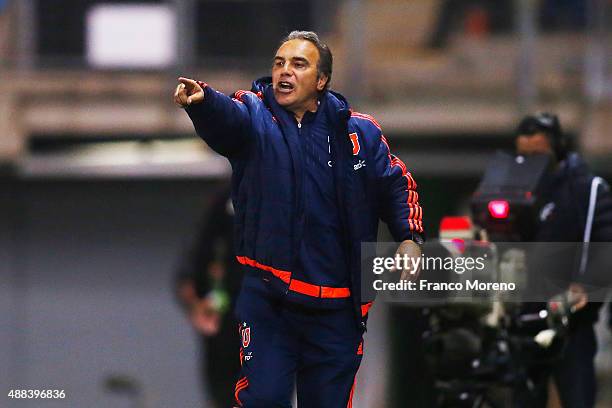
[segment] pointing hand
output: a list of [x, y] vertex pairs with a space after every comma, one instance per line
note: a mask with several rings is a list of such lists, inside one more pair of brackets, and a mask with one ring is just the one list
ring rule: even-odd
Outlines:
[[204, 92], [201, 86], [194, 80], [182, 77], [178, 78], [179, 83], [174, 94], [174, 100], [179, 106], [184, 107], [194, 104], [201, 103], [204, 99]]

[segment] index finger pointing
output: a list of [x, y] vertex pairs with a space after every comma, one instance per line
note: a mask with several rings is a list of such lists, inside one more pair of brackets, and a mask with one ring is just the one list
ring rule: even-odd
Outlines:
[[198, 86], [197, 82], [191, 79], [182, 77], [180, 77], [179, 76], [178, 81], [183, 84], [190, 89], [192, 89]]

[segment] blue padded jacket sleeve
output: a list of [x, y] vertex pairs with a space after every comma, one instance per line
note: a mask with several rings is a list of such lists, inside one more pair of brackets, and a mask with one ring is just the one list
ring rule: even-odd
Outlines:
[[200, 83], [204, 91], [204, 102], [188, 106], [185, 109], [193, 123], [197, 134], [216, 152], [227, 157], [233, 156], [248, 148], [250, 141], [249, 133], [250, 115], [246, 105], [242, 102], [227, 96], [213, 89], [204, 83]]
[[381, 131], [380, 141], [376, 155], [376, 169], [379, 180], [379, 193], [381, 197], [380, 212], [380, 217], [388, 226], [395, 241], [399, 242], [409, 239], [421, 244], [424, 239], [424, 232], [422, 219], [423, 211], [419, 203], [419, 196], [416, 190], [418, 185], [403, 162], [396, 156], [392, 154], [387, 140]]

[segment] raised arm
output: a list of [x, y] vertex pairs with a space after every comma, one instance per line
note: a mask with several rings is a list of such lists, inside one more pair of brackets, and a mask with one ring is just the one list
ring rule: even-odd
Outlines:
[[228, 157], [236, 155], [248, 148], [250, 142], [249, 131], [250, 116], [247, 107], [241, 102], [226, 96], [210, 87], [205, 83], [186, 78], [180, 77], [174, 95], [174, 101], [187, 112], [194, 125], [197, 134], [214, 150], [220, 154]]

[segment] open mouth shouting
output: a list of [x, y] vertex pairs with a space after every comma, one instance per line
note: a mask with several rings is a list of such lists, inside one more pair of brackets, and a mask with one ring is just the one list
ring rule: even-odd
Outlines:
[[289, 93], [293, 91], [295, 87], [291, 82], [285, 81], [279, 81], [277, 85], [277, 92], [287, 94], [285, 93]]

